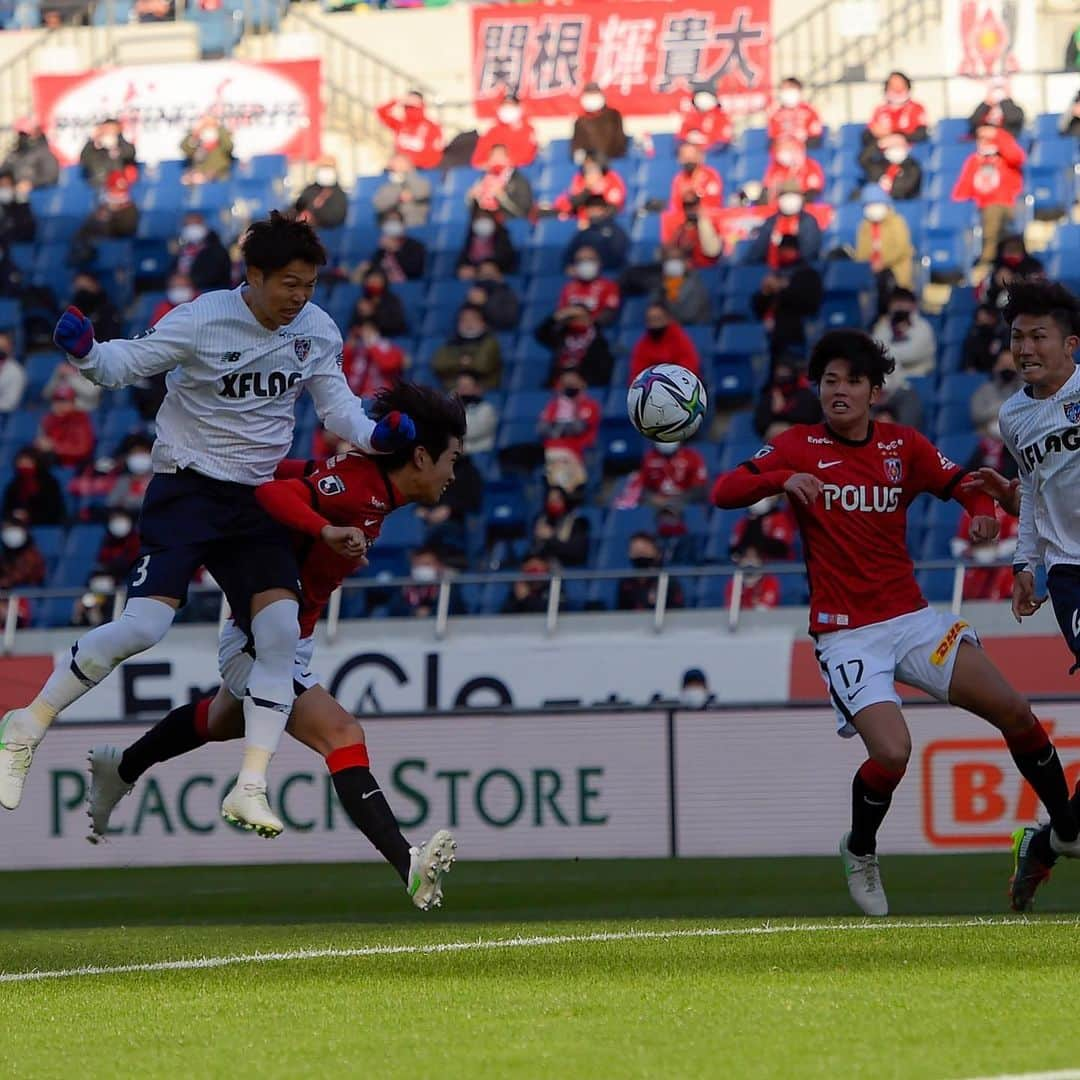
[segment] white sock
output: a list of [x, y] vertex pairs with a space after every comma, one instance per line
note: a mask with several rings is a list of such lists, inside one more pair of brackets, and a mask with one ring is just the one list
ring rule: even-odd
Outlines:
[[296, 600], [279, 600], [269, 605], [253, 618], [251, 627], [256, 657], [248, 677], [248, 687], [243, 702], [245, 725], [245, 748], [262, 751], [267, 755], [260, 768], [261, 758], [253, 756], [251, 770], [264, 780], [269, 759], [276, 750], [288, 719], [294, 697], [293, 682], [293, 667], [299, 639], [298, 606]]
[[256, 747], [249, 746], [245, 749], [242, 763], [237, 780], [238, 785], [253, 784], [266, 785], [268, 768], [272, 757], [272, 752]]
[[82, 637], [73, 648], [71, 661], [56, 668], [28, 709], [38, 723], [48, 727], [59, 713], [92, 689], [126, 659], [150, 648], [165, 636], [175, 616], [175, 610], [166, 603], [148, 598], [133, 598], [128, 600], [119, 619], [95, 628]]

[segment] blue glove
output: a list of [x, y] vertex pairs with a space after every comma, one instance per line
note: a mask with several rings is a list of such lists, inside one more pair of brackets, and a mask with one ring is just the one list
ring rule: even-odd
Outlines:
[[92, 322], [76, 307], [70, 305], [55, 326], [53, 337], [54, 343], [66, 353], [79, 359], [85, 358], [94, 344], [94, 332]]
[[416, 429], [412, 418], [396, 410], [389, 413], [377, 422], [370, 439], [372, 449], [378, 453], [391, 453], [410, 446], [416, 440]]

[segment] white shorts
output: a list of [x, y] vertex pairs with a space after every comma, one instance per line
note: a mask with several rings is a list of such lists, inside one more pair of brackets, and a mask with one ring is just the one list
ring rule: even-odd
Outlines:
[[858, 733], [851, 721], [857, 712], [869, 705], [884, 702], [902, 703], [895, 687], [896, 681], [921, 689], [940, 702], [946, 702], [959, 644], [966, 639], [979, 644], [977, 634], [966, 621], [928, 607], [881, 622], [821, 635], [816, 644], [816, 655], [836, 713], [839, 735], [848, 739]]
[[[234, 698], [241, 700], [245, 694], [248, 679], [254, 660], [252, 653], [248, 651], [248, 636], [231, 620], [227, 620], [219, 637], [219, 671], [223, 685]], [[300, 640], [294, 661], [293, 678], [295, 690], [298, 694], [320, 683], [319, 676], [311, 672], [310, 668], [314, 647], [314, 637]]]

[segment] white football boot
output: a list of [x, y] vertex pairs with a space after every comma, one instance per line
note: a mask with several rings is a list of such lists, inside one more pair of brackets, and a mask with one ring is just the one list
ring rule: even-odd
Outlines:
[[123, 751], [111, 746], [98, 746], [90, 750], [88, 757], [90, 777], [90, 784], [87, 800], [87, 815], [90, 820], [91, 831], [87, 838], [92, 843], [105, 842], [111, 813], [119, 801], [133, 790], [134, 785], [124, 781], [118, 771]]
[[442, 877], [451, 870], [456, 858], [456, 841], [448, 830], [443, 829], [438, 831], [427, 841], [419, 847], [410, 847], [410, 867], [407, 891], [415, 906], [423, 911], [440, 907], [442, 902]]
[[19, 709], [7, 712], [0, 721], [0, 806], [10, 810], [16, 809], [20, 803], [27, 773], [31, 765], [34, 751], [40, 739], [27, 735], [24, 726], [18, 723], [20, 713], [27, 711]]
[[881, 880], [878, 859], [876, 854], [861, 856], [853, 854], [848, 848], [850, 833], [845, 833], [840, 844], [840, 851], [850, 894], [857, 905], [868, 916], [881, 917], [888, 915], [888, 904]]
[[229, 823], [250, 831], [254, 830], [259, 837], [274, 838], [283, 831], [283, 824], [272, 811], [267, 800], [267, 789], [265, 783], [246, 783], [242, 785], [238, 781], [223, 801], [221, 808], [222, 817]]

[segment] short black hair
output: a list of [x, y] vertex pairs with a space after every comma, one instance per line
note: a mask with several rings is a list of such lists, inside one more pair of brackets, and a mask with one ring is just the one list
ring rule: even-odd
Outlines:
[[1023, 315], [1040, 316], [1050, 316], [1062, 331], [1063, 336], [1080, 335], [1080, 301], [1062, 284], [1041, 279], [1023, 278], [1014, 280], [1009, 284], [1007, 294], [1008, 298], [1002, 312], [1005, 323], [1010, 326], [1016, 317]]
[[888, 296], [888, 304], [895, 300], [917, 303], [917, 298], [915, 294], [912, 290], [902, 287], [894, 287], [890, 292]]
[[836, 329], [828, 332], [822, 336], [812, 350], [808, 367], [809, 376], [812, 383], [819, 386], [829, 361], [841, 358], [849, 363], [851, 374], [857, 376], [866, 375], [872, 386], [881, 387], [887, 376], [894, 371], [895, 363], [887, 348], [863, 331], [852, 329]]
[[912, 89], [912, 80], [904, 72], [897, 70], [892, 70], [886, 77], [884, 84], [886, 87], [888, 83], [892, 78], [897, 77], [903, 80], [908, 90]]
[[272, 274], [296, 260], [319, 267], [326, 265], [328, 260], [326, 250], [312, 226], [291, 214], [273, 210], [268, 218], [253, 223], [248, 229], [241, 242], [241, 250], [246, 266], [261, 270], [265, 274]]
[[464, 404], [456, 394], [447, 394], [437, 389], [402, 380], [380, 390], [367, 410], [369, 416], [376, 421], [395, 411], [407, 414], [416, 426], [416, 439], [412, 445], [389, 454], [379, 455], [378, 460], [391, 470], [403, 467], [411, 462], [415, 447], [424, 447], [433, 459], [438, 459], [446, 450], [452, 438], [464, 439], [466, 431], [466, 418]]
[[802, 89], [803, 85], [802, 81], [798, 78], [794, 76], [788, 76], [782, 79], [781, 84], [790, 84]]

